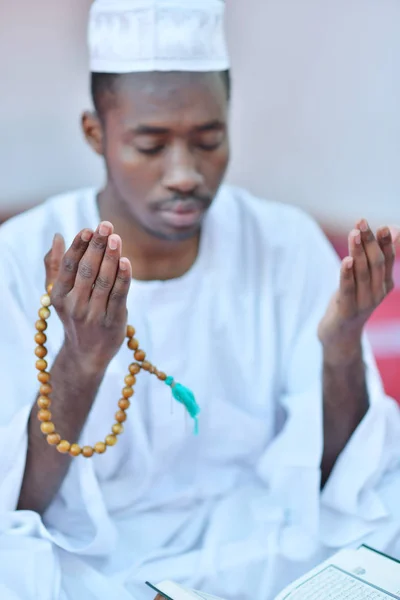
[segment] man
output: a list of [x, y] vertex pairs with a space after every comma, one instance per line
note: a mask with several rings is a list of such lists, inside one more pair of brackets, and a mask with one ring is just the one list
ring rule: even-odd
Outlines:
[[[331, 248], [314, 222], [297, 209], [259, 200], [244, 191], [221, 184], [228, 162], [229, 67], [223, 35], [223, 4], [218, 0], [199, 2], [161, 0], [98, 1], [93, 5], [90, 22], [90, 52], [95, 112], [83, 115], [83, 128], [90, 145], [106, 160], [107, 180], [104, 190], [82, 190], [58, 197], [4, 225], [0, 231], [2, 404], [0, 412], [0, 597], [47, 600], [146, 598], [145, 582], [169, 578], [232, 599], [271, 597], [285, 584], [337, 548], [367, 540], [386, 550], [399, 553], [399, 480], [395, 472], [400, 455], [400, 416], [397, 406], [385, 396], [368, 347], [360, 342], [366, 320], [392, 287], [393, 237], [387, 227], [374, 236], [364, 219], [349, 236], [349, 257], [343, 261], [338, 292], [338, 264]], [[123, 343], [128, 322], [135, 327], [142, 347], [153, 364], [192, 389], [201, 408], [199, 436], [186, 424], [185, 409], [170, 400], [170, 389], [146, 373], [139, 373], [127, 421], [116, 445], [88, 459], [61, 454], [47, 443], [39, 427], [35, 400], [38, 390], [32, 340], [39, 299], [48, 284], [54, 309], [46, 336], [52, 388], [51, 419], [64, 439], [87, 447], [106, 437], [133, 353]]]

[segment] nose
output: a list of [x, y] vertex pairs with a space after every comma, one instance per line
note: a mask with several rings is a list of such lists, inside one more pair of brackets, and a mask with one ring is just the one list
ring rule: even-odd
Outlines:
[[187, 195], [193, 192], [204, 183], [204, 177], [197, 170], [195, 158], [188, 148], [182, 147], [171, 148], [167, 161], [167, 165], [164, 177], [163, 183], [166, 188], [173, 192], [178, 193], [183, 195]]

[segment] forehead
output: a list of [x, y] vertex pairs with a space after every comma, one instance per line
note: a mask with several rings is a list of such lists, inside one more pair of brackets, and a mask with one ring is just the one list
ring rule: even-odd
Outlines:
[[116, 98], [115, 107], [113, 111], [115, 117], [123, 124], [130, 126], [141, 124], [169, 127], [182, 126], [196, 126], [215, 120], [225, 122], [227, 113], [228, 101], [227, 89], [221, 73], [168, 73], [155, 72], [124, 75], [118, 78], [114, 91]]

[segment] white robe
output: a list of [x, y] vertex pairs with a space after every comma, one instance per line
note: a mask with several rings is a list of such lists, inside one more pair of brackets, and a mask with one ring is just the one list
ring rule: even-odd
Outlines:
[[[15, 512], [24, 469], [27, 444], [27, 421], [38, 387], [34, 365], [34, 325], [44, 285], [43, 259], [56, 231], [63, 234], [68, 245], [79, 230], [99, 223], [95, 189], [88, 189], [57, 197], [5, 224], [0, 230], [0, 355], [2, 400], [0, 410], [0, 597], [4, 600], [110, 600], [141, 600], [152, 596], [143, 583], [168, 578], [235, 600], [247, 598], [270, 599], [279, 589], [337, 548], [366, 541], [378, 547], [400, 555], [400, 410], [385, 396], [369, 350], [365, 348], [371, 408], [339, 460], [324, 492], [320, 495], [320, 463], [323, 444], [321, 374], [321, 350], [316, 334], [317, 326], [338, 283], [338, 259], [316, 224], [298, 209], [257, 199], [240, 189], [223, 186], [207, 216], [197, 261], [185, 276], [168, 282], [133, 282], [128, 299], [129, 319], [151, 361], [194, 391], [201, 409], [200, 434], [196, 438], [181, 406], [170, 401], [170, 390], [148, 374], [141, 374], [125, 430], [116, 447], [92, 459], [75, 458], [60, 491], [42, 519], [32, 512]], [[79, 442], [92, 444], [108, 434], [131, 353], [124, 346], [111, 364]], [[49, 321], [49, 362], [53, 361], [64, 337], [55, 313]]]

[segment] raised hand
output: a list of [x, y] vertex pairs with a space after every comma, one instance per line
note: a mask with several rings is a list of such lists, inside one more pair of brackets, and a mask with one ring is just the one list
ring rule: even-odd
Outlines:
[[45, 259], [47, 285], [53, 283], [51, 297], [53, 305], [64, 326], [65, 336], [64, 345], [82, 365], [93, 371], [106, 369], [109, 363], [122, 345], [126, 333], [127, 317], [126, 302], [132, 276], [130, 261], [121, 257], [122, 242], [120, 237], [113, 233], [113, 225], [108, 222], [102, 222], [94, 233], [86, 228], [77, 235], [69, 249], [64, 255], [64, 241], [61, 236], [56, 236], [51, 250]]
[[353, 353], [359, 351], [363, 328], [374, 311], [394, 287], [393, 276], [393, 269], [395, 258], [395, 247], [398, 243], [400, 238], [400, 230], [395, 227], [383, 227], [374, 235], [367, 222], [363, 219], [357, 223], [356, 228], [349, 234], [349, 256], [342, 260], [339, 290], [334, 296], [319, 327], [319, 337], [324, 347], [336, 361], [346, 358]]

